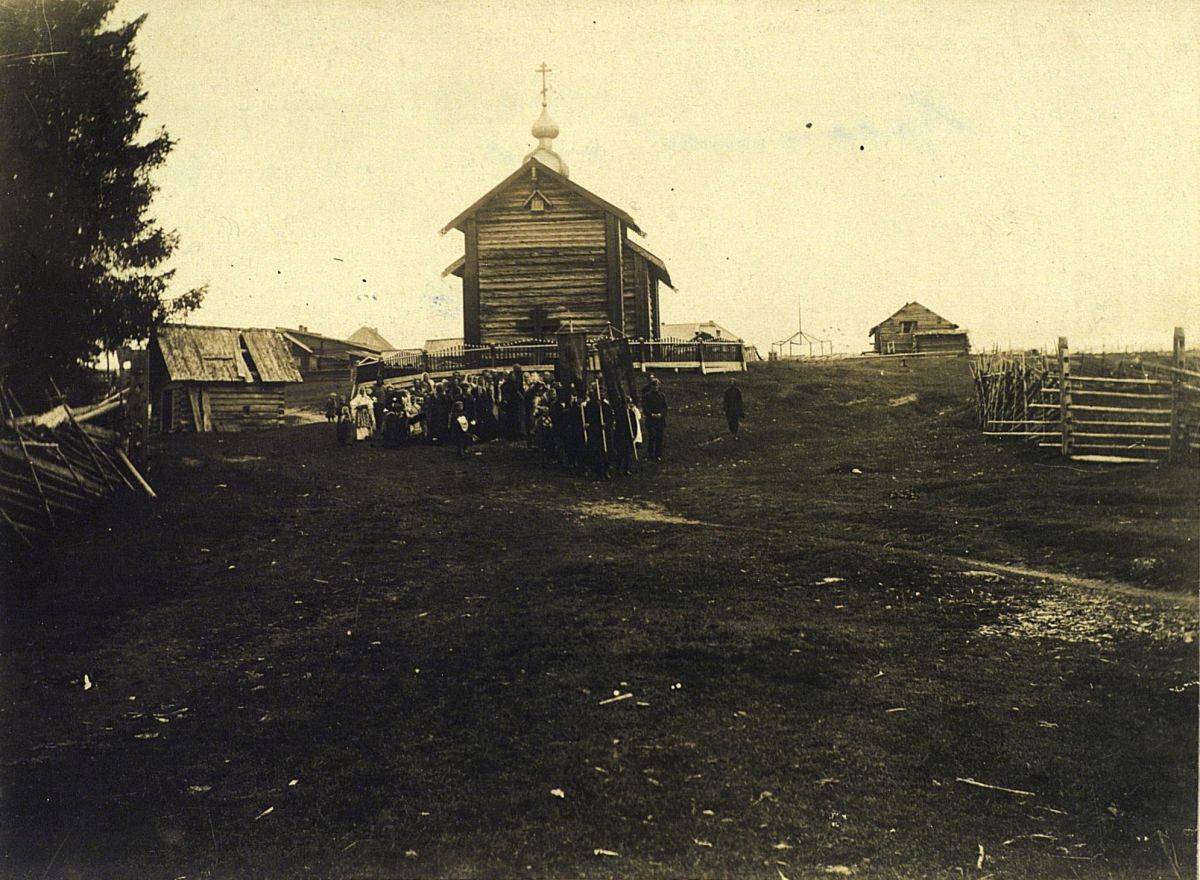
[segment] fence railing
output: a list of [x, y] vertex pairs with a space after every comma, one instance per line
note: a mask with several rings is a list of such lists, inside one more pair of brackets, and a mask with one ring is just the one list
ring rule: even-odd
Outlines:
[[1088, 375], [1074, 366], [1066, 337], [1060, 338], [1057, 356], [980, 355], [974, 365], [979, 420], [985, 436], [1020, 438], [1071, 457], [1102, 456], [1133, 461], [1152, 461], [1165, 457], [1172, 461], [1200, 463], [1200, 371], [1187, 366], [1183, 329], [1176, 327], [1171, 365], [1140, 360], [1120, 363], [1106, 375]]
[[[386, 358], [361, 360], [354, 368], [354, 383], [418, 375], [428, 373], [432, 375], [493, 369], [507, 370], [516, 365], [524, 367], [554, 367], [558, 357], [557, 342], [533, 340], [525, 343], [472, 346], [461, 345], [433, 351], [407, 352]], [[635, 366], [674, 365], [686, 369], [745, 369], [745, 345], [739, 341], [666, 339], [649, 340], [630, 339], [629, 344]], [[589, 355], [596, 356], [596, 343], [589, 343]]]

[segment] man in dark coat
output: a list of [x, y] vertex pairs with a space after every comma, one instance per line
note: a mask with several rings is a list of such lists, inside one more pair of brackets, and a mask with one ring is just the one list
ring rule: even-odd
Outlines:
[[643, 396], [643, 410], [645, 417], [648, 445], [647, 454], [657, 462], [661, 462], [668, 407], [666, 395], [662, 392], [658, 378], [652, 378]]
[[494, 410], [494, 402], [490, 384], [480, 383], [475, 386], [473, 392], [476, 429], [475, 433], [482, 442], [487, 442], [495, 439], [497, 432], [497, 425]]
[[470, 422], [466, 415], [463, 400], [454, 400], [448, 418], [447, 434], [449, 441], [455, 445], [457, 457], [465, 457], [466, 450], [471, 438], [470, 431], [471, 427]]
[[583, 463], [587, 444], [587, 432], [583, 403], [575, 394], [571, 392], [566, 405], [566, 414], [565, 418], [566, 434], [564, 449], [567, 466], [574, 469]]
[[742, 392], [735, 378], [731, 377], [728, 385], [724, 393], [724, 410], [730, 432], [735, 440], [738, 438], [739, 424], [744, 415]]
[[616, 472], [626, 475], [631, 474], [632, 464], [635, 452], [636, 426], [636, 416], [634, 412], [632, 402], [624, 399], [618, 399], [614, 406], [614, 419], [613, 444]]
[[399, 416], [394, 396], [388, 392], [386, 404], [383, 411], [383, 419], [381, 433], [383, 448], [396, 448], [399, 444]]
[[499, 426], [501, 438], [519, 440], [525, 438], [525, 398], [524, 377], [522, 369], [517, 364], [505, 379], [500, 388], [500, 422]]
[[429, 418], [427, 424], [430, 441], [439, 443], [446, 439], [448, 433], [450, 412], [452, 403], [449, 398], [443, 385], [439, 385], [430, 400]]
[[568, 447], [569, 443], [568, 428], [569, 415], [568, 408], [569, 394], [566, 389], [561, 387], [557, 389], [549, 411], [552, 432], [554, 436], [554, 460], [559, 464], [564, 464], [568, 462]]
[[386, 389], [381, 375], [376, 381], [372, 390], [372, 401], [373, 413], [375, 420], [375, 427], [376, 437], [382, 438], [384, 423], [384, 415], [386, 408]]
[[343, 405], [339, 408], [336, 426], [336, 439], [339, 446], [346, 446], [354, 432], [354, 424], [350, 409], [348, 405]]
[[612, 449], [613, 409], [607, 400], [594, 387], [590, 391], [584, 410], [587, 432], [587, 460], [589, 468], [596, 479], [610, 479], [609, 456]]

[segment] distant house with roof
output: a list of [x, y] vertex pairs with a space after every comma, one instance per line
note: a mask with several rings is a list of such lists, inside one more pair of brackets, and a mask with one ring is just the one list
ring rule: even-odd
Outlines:
[[697, 339], [710, 340], [717, 340], [740, 341], [741, 337], [713, 321], [665, 324], [661, 325], [661, 336], [665, 339], [676, 339], [693, 340]]
[[[343, 340], [310, 331], [306, 326], [300, 325], [297, 329], [276, 328], [287, 343], [294, 364], [302, 375], [324, 371], [347, 371], [354, 362], [363, 358], [379, 357], [383, 351], [392, 348], [388, 345], [375, 347], [352, 339]], [[363, 327], [355, 334], [374, 329]], [[379, 337], [379, 341], [386, 341]]]
[[281, 334], [276, 330], [161, 324], [153, 330], [149, 345], [149, 377], [152, 429], [163, 433], [226, 431], [282, 425], [284, 410], [284, 390], [286, 385], [303, 381]]
[[347, 341], [365, 349], [383, 352], [396, 350], [394, 346], [379, 333], [378, 328], [363, 325], [347, 337]]
[[452, 349], [459, 348], [464, 345], [464, 341], [463, 337], [451, 337], [447, 338], [434, 338], [425, 340], [423, 346], [423, 351], [432, 354], [442, 353]]
[[951, 322], [916, 301], [906, 304], [891, 316], [870, 329], [869, 336], [874, 337], [874, 353], [881, 354], [933, 353], [966, 354], [970, 349], [967, 330]]

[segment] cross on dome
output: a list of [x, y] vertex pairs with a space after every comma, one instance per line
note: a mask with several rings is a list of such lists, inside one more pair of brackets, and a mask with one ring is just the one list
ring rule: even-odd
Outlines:
[[547, 106], [546, 97], [547, 93], [546, 74], [553, 71], [543, 62], [535, 71], [541, 74], [542, 80], [542, 87], [541, 92], [543, 109]]
[[535, 158], [543, 164], [564, 176], [568, 176], [569, 172], [566, 163], [553, 151], [553, 141], [559, 134], [558, 125], [549, 114], [547, 106], [547, 94], [548, 90], [546, 75], [553, 70], [543, 62], [534, 71], [541, 75], [542, 83], [541, 89], [542, 111], [531, 130], [532, 135], [538, 139], [539, 146], [524, 158]]

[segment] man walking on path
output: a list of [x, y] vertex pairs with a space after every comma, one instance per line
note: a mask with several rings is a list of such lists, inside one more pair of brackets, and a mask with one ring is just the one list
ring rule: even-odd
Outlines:
[[648, 455], [658, 462], [662, 462], [662, 452], [668, 406], [666, 396], [661, 390], [658, 378], [651, 378], [650, 384], [643, 397], [643, 408], [646, 421], [648, 438]]
[[738, 439], [739, 423], [744, 414], [742, 393], [735, 378], [731, 377], [727, 388], [724, 393], [724, 410], [730, 432], [734, 439]]

